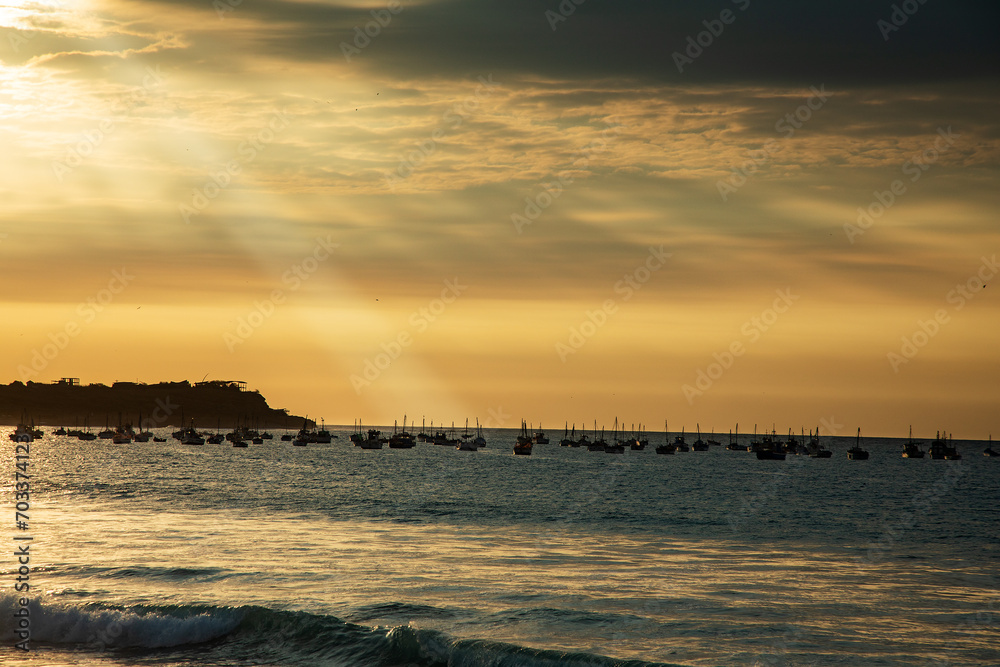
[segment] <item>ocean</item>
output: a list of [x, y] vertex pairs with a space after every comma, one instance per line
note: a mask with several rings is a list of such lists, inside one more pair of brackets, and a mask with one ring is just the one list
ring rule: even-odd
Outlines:
[[[15, 453], [4, 428], [3, 493], [8, 548], [0, 559], [0, 663], [51, 667], [124, 665], [621, 666], [658, 665], [1000, 665], [1000, 516], [1000, 459], [981, 456], [987, 443], [956, 441], [961, 461], [901, 458], [901, 439], [864, 438], [871, 459], [850, 462], [845, 455], [855, 438], [823, 438], [834, 457], [765, 461], [720, 447], [666, 456], [654, 452], [664, 434], [651, 434], [648, 450], [612, 454], [558, 446], [559, 432], [527, 457], [511, 454], [516, 430], [487, 429], [488, 448], [472, 453], [420, 442], [411, 450], [364, 450], [349, 443], [349, 426], [331, 443], [297, 447], [277, 439], [243, 449], [211, 444], [86, 442], [48, 434], [30, 445], [28, 519], [22, 529], [15, 527]], [[17, 550], [29, 544], [28, 594], [13, 591], [19, 575]], [[28, 652], [15, 647], [27, 613]]]

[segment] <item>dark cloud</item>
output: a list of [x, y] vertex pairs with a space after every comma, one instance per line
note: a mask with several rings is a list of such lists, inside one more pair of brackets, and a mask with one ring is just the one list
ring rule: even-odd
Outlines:
[[[460, 76], [488, 71], [533, 74], [542, 77], [627, 77], [668, 82], [728, 82], [848, 85], [995, 77], [1000, 63], [1000, 46], [995, 38], [1000, 6], [980, 0], [907, 0], [896, 3], [861, 0], [830, 0], [812, 3], [754, 0], [719, 0], [678, 3], [653, 3], [646, 0], [587, 0], [577, 7], [572, 0], [447, 0], [414, 5], [404, 1], [403, 7], [351, 63], [401, 77]], [[353, 28], [372, 20], [370, 10], [308, 2], [254, 3], [248, 0], [235, 8], [231, 16], [262, 20], [258, 46], [274, 54], [294, 59], [343, 62], [340, 43], [353, 41]], [[688, 40], [707, 30], [705, 22], [721, 32], [679, 72], [673, 53], [687, 50]], [[729, 26], [717, 22], [724, 9], [732, 13]], [[897, 31], [891, 22], [896, 7]], [[201, 0], [189, 6], [208, 6]]]

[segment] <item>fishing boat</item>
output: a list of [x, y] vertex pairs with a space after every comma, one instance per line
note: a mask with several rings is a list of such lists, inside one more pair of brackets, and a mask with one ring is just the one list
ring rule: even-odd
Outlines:
[[514, 455], [531, 455], [533, 444], [531, 436], [529, 436], [528, 430], [526, 422], [522, 420], [521, 434], [517, 436], [513, 451]]
[[665, 429], [664, 436], [665, 440], [664, 444], [657, 446], [655, 450], [657, 454], [666, 455], [671, 455], [675, 454], [676, 448], [674, 445], [669, 442], [669, 434], [666, 421], [665, 422]]
[[443, 429], [436, 432], [432, 440], [433, 444], [443, 446], [455, 446], [459, 444], [460, 438], [454, 437], [454, 421], [451, 430], [448, 434]]
[[194, 428], [193, 425], [183, 430], [180, 440], [182, 445], [205, 445], [205, 438], [200, 435]]
[[474, 440], [468, 439], [463, 439], [456, 445], [456, 449], [460, 451], [478, 451], [478, 446]]
[[730, 433], [729, 442], [725, 448], [730, 451], [749, 451], [749, 447], [747, 445], [743, 445], [738, 442], [738, 422], [736, 425], [735, 434], [732, 430]]
[[394, 421], [393, 435], [389, 439], [388, 444], [390, 449], [407, 449], [415, 446], [416, 440], [413, 435], [406, 431], [406, 416], [404, 413], [404, 422], [402, 431], [396, 433], [396, 425]]
[[847, 451], [847, 458], [850, 460], [867, 460], [869, 457], [869, 453], [860, 446], [860, 428], [858, 428], [855, 445]]
[[756, 458], [759, 460], [786, 460], [786, 453], [782, 451], [777, 451], [773, 449], [759, 449], [756, 453]]
[[23, 443], [30, 443], [34, 441], [34, 429], [24, 423], [19, 423], [14, 432], [9, 435], [11, 441]]
[[828, 450], [820, 443], [819, 436], [819, 429], [818, 425], [815, 432], [815, 436], [811, 431], [809, 443], [806, 445], [808, 454], [812, 458], [832, 458], [832, 451]]
[[714, 439], [714, 427], [713, 425], [709, 438], [706, 442], [711, 446], [721, 446], [720, 442]]
[[684, 427], [682, 425], [682, 431], [680, 435], [675, 437], [674, 445], [677, 451], [682, 452], [689, 452], [690, 448], [686, 443], [684, 431]]
[[646, 436], [645, 431], [640, 423], [639, 430], [639, 434], [632, 448], [634, 450], [643, 451], [648, 445], [648, 436]]
[[64, 436], [68, 434], [67, 430], [63, 427], [61, 427], [52, 433], [55, 435]]
[[[564, 437], [560, 441], [560, 446], [571, 446], [574, 444], [574, 440], [570, 435], [568, 423], [567, 420], [564, 432]], [[575, 434], [575, 423], [574, 425], [574, 436]]]
[[[318, 442], [317, 437], [317, 432], [308, 428], [309, 423], [308, 419], [305, 419], [302, 427], [298, 432], [292, 444], [305, 444]], [[259, 435], [253, 439], [254, 444], [258, 444]]]
[[478, 448], [483, 448], [487, 446], [487, 444], [482, 432], [482, 428], [477, 419], [476, 432], [476, 436], [473, 440], [473, 444]]
[[983, 455], [987, 457], [991, 457], [1000, 456], [1000, 453], [992, 449], [991, 440], [991, 433], [988, 440], [988, 447], [984, 450]]
[[929, 453], [931, 458], [937, 460], [960, 460], [961, 456], [955, 447], [951, 445], [947, 433], [938, 431], [934, 440], [930, 446]]
[[550, 440], [545, 434], [540, 423], [539, 427], [539, 431], [534, 434], [533, 439], [534, 444], [549, 444]]
[[709, 447], [708, 443], [702, 440], [700, 433], [700, 424], [696, 423], [697, 435], [697, 439], [692, 445], [692, 451], [707, 451]]
[[755, 452], [756, 456], [758, 460], [785, 460], [787, 453], [785, 449], [784, 444], [774, 438], [774, 432], [769, 436], [765, 435], [759, 445]]
[[130, 426], [123, 427], [119, 426], [114, 432], [112, 436], [112, 442], [115, 444], [128, 444], [132, 442], [134, 434]]
[[109, 421], [106, 416], [106, 428], [98, 433], [97, 437], [101, 439], [112, 439], [114, 435], [115, 431], [109, 428]]
[[360, 446], [360, 445], [364, 438], [362, 431], [362, 426], [360, 420], [355, 420], [355, 424], [354, 429], [352, 433], [349, 437], [350, 441], [356, 446]]
[[217, 429], [215, 434], [210, 434], [206, 439], [207, 444], [220, 444], [226, 440], [225, 434], [221, 434], [221, 417], [217, 421]]
[[319, 444], [328, 444], [332, 442], [332, 435], [329, 430], [325, 429], [325, 421], [321, 419], [321, 428], [315, 432], [315, 442]]
[[919, 443], [913, 440], [912, 435], [912, 424], [909, 429], [909, 435], [908, 440], [903, 444], [902, 458], [925, 458], [925, 452], [919, 447]]
[[369, 429], [367, 432], [367, 437], [358, 445], [363, 449], [382, 449], [383, 445], [383, 440], [381, 437], [381, 432], [375, 429]]
[[134, 441], [144, 443], [149, 441], [153, 436], [152, 432], [147, 428], [143, 428], [143, 422], [140, 410], [139, 415], [138, 423], [140, 427], [139, 432], [134, 435]]
[[[432, 438], [426, 433], [425, 424], [425, 418], [422, 418], [422, 425], [421, 432], [418, 433], [416, 437], [417, 441], [426, 442]], [[433, 422], [432, 424], [432, 431], [433, 429]]]
[[792, 432], [791, 428], [789, 428], [788, 437], [784, 445], [785, 452], [788, 454], [798, 455], [802, 453], [803, 448], [798, 439], [795, 438]]
[[951, 435], [949, 435], [949, 439], [945, 451], [945, 460], [961, 460], [962, 458], [961, 454], [956, 450], [958, 449], [951, 444]]
[[623, 427], [621, 436], [619, 436], [618, 427], [618, 421], [616, 417], [611, 440], [612, 441], [605, 443], [604, 453], [624, 453], [626, 444], [623, 438], [624, 438]]

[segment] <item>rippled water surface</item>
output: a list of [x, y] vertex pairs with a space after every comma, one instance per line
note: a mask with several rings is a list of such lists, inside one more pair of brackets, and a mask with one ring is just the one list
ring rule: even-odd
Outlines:
[[[31, 526], [32, 552], [31, 653], [13, 649], [15, 556], [2, 560], [1, 661], [40, 665], [201, 664], [224, 665], [596, 665], [662, 663], [688, 665], [1000, 665], [998, 600], [1000, 460], [982, 457], [983, 443], [958, 443], [963, 461], [903, 460], [898, 441], [868, 439], [869, 462], [847, 461], [850, 439], [828, 441], [834, 458], [766, 461], [720, 448], [663, 457], [650, 450], [617, 455], [539, 444], [531, 457], [512, 456], [513, 431], [488, 431], [489, 448], [472, 453], [420, 443], [412, 450], [363, 450], [350, 445], [343, 430], [333, 444], [299, 448], [277, 440], [239, 450], [224, 445], [184, 446], [176, 442], [118, 445], [47, 436], [31, 445]], [[4, 499], [13, 516], [13, 444], [5, 446]]]

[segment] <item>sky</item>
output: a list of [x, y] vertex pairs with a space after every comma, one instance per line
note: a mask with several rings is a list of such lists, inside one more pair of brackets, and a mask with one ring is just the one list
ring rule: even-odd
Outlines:
[[1000, 8], [986, 1], [860, 2], [493, 0], [0, 0], [0, 253], [5, 261], [0, 339], [5, 382], [79, 377], [85, 382], [243, 379], [276, 406], [331, 423], [418, 421], [496, 426], [639, 423], [656, 430], [814, 429], [823, 433], [929, 437], [941, 429], [969, 439], [1000, 432], [1000, 347], [998, 190], [1000, 49], [995, 38]]

